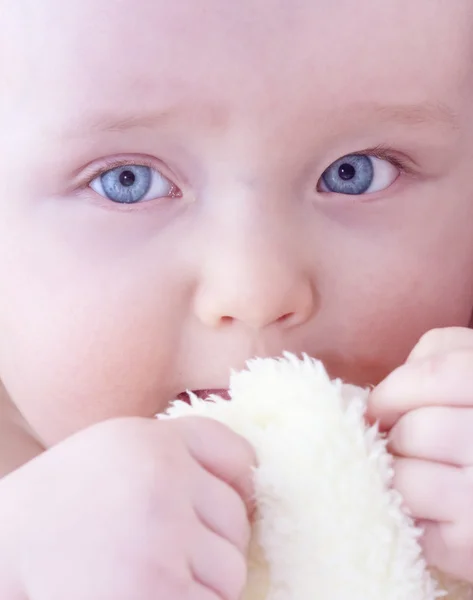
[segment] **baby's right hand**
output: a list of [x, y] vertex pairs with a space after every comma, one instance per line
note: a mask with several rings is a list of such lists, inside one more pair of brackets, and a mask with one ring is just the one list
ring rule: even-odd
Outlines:
[[175, 600], [237, 600], [243, 590], [246, 578], [246, 552], [250, 534], [249, 515], [252, 495], [251, 471], [255, 458], [251, 448], [244, 440], [219, 423], [201, 418], [189, 418], [161, 421], [129, 418], [102, 423], [73, 436], [0, 481], [0, 507], [4, 502], [3, 518], [8, 518], [12, 541], [9, 556], [16, 559], [11, 571], [19, 574], [6, 600], [151, 600], [163, 598]]

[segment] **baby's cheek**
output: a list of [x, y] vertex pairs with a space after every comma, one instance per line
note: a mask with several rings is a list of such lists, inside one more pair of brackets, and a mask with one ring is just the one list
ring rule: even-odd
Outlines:
[[170, 327], [173, 320], [167, 309], [143, 295], [141, 301], [136, 292], [140, 283], [130, 281], [130, 285], [120, 288], [105, 284], [97, 289], [70, 288], [67, 293], [49, 295], [46, 289], [28, 289], [28, 297], [35, 301], [20, 300], [2, 319], [4, 325], [0, 343], [0, 376], [13, 400], [33, 428], [47, 444], [54, 443], [80, 429], [100, 420], [125, 415], [151, 416], [160, 410], [169, 397], [173, 371], [172, 358], [176, 332]]
[[464, 275], [468, 272], [463, 255], [458, 255], [458, 265], [452, 265], [450, 259], [441, 260], [436, 256], [429, 257], [427, 252], [421, 257], [418, 246], [413, 243], [410, 257], [407, 243], [396, 255], [380, 252], [365, 255], [362, 268], [347, 268], [350, 263], [348, 259], [337, 267], [340, 277], [338, 282], [325, 288], [317, 335], [331, 341], [332, 374], [359, 385], [376, 384], [396, 367], [403, 363], [422, 335], [431, 329], [455, 326], [468, 326], [473, 303], [472, 278]]

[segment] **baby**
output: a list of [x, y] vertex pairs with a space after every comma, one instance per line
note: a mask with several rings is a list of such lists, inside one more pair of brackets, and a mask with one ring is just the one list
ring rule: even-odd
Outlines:
[[473, 331], [469, 329], [473, 305], [473, 3], [469, 0], [172, 0], [0, 0], [0, 140], [0, 379], [2, 383], [0, 431], [0, 597], [4, 600], [237, 600], [244, 584], [251, 501], [252, 450], [242, 439], [216, 423], [195, 419], [160, 423], [152, 418], [182, 392], [226, 389], [231, 368], [241, 368], [249, 357], [304, 352], [323, 360], [332, 375], [357, 384], [374, 386], [369, 413], [390, 435], [391, 450], [397, 456], [395, 484], [425, 530], [424, 547], [429, 563], [473, 582]]

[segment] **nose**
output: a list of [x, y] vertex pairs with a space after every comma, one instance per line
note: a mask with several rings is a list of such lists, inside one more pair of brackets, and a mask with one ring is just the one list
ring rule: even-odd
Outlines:
[[202, 323], [213, 328], [233, 322], [238, 322], [256, 331], [274, 325], [287, 328], [301, 325], [311, 318], [317, 306], [317, 292], [310, 272], [301, 256], [297, 236], [289, 231], [286, 222], [274, 223], [275, 219], [265, 219], [263, 215], [251, 220], [232, 218], [228, 214], [205, 235], [204, 250], [200, 255], [199, 278], [194, 299], [194, 312]]

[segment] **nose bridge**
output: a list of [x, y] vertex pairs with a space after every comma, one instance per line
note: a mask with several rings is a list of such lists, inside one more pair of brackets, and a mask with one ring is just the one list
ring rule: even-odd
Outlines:
[[248, 185], [239, 193], [228, 194], [219, 202], [209, 203], [207, 223], [201, 241], [205, 251], [201, 254], [200, 275], [196, 298], [196, 311], [200, 319], [207, 324], [214, 326], [230, 320], [242, 322], [253, 328], [261, 328], [276, 322], [301, 323], [311, 313], [314, 302], [313, 286], [301, 256], [295, 220], [285, 209], [286, 203], [279, 203], [274, 197], [272, 202], [262, 195], [261, 189]]

